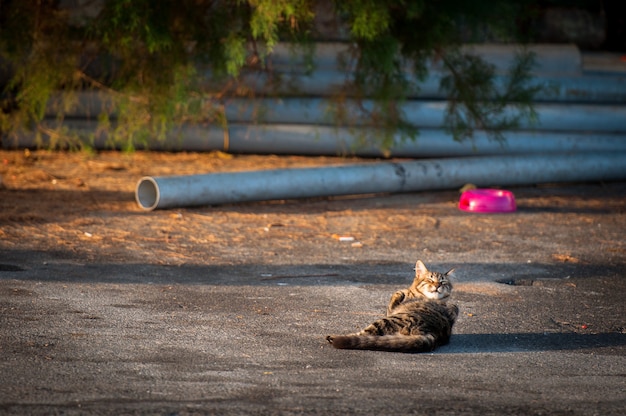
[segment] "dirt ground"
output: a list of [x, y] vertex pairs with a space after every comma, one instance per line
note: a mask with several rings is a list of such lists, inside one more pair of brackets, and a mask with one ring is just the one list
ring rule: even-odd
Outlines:
[[[73, 153], [0, 151], [0, 414], [390, 414], [622, 414], [626, 400], [626, 183], [554, 184], [513, 188], [519, 211], [502, 215], [475, 215], [457, 210], [459, 191], [321, 198], [198, 207], [145, 212], [134, 202], [134, 189], [140, 177], [354, 163], [376, 163], [372, 160], [317, 157], [236, 156], [219, 153]], [[438, 271], [456, 267], [454, 297], [462, 310], [450, 344], [432, 354], [415, 355], [334, 350], [323, 341], [326, 334], [355, 331], [381, 314], [392, 291], [408, 285], [417, 258]]]

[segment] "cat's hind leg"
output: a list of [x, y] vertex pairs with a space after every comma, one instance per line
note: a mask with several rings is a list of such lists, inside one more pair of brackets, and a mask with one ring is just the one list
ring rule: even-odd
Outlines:
[[406, 321], [402, 317], [395, 315], [385, 317], [378, 320], [369, 325], [354, 335], [372, 335], [377, 336], [388, 335], [396, 333], [402, 330], [406, 325]]

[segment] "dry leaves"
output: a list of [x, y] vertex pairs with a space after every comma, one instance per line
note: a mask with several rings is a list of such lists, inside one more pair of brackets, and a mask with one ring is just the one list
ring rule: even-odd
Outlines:
[[552, 257], [555, 261], [557, 261], [565, 263], [581, 263], [580, 259], [579, 259], [568, 254], [553, 254]]

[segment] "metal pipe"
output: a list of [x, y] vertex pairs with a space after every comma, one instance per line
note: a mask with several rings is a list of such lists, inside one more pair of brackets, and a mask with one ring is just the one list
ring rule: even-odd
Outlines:
[[136, 187], [136, 201], [142, 209], [149, 210], [186, 206], [213, 205], [252, 201], [357, 194], [411, 192], [438, 189], [455, 189], [469, 182], [479, 186], [506, 186], [553, 182], [625, 180], [626, 176], [626, 153], [506, 156], [439, 159], [402, 162], [388, 162], [315, 168], [287, 169], [183, 176], [147, 177], [140, 179]]
[[[171, 133], [164, 142], [154, 142], [150, 144], [150, 150], [183, 151], [221, 151], [246, 154], [315, 155], [354, 155], [364, 157], [439, 157], [545, 153], [589, 152], [606, 151], [615, 152], [626, 151], [626, 133], [619, 134], [588, 132], [509, 131], [504, 132], [505, 142], [499, 142], [492, 139], [483, 131], [476, 131], [472, 140], [456, 141], [442, 129], [421, 128], [415, 140], [403, 139], [397, 134], [389, 151], [384, 152], [377, 143], [361, 142], [359, 138], [379, 134], [374, 131], [363, 128], [352, 129], [303, 124], [281, 124], [253, 125], [232, 123], [225, 129], [214, 126], [202, 126], [192, 125], [182, 126]], [[2, 141], [1, 148], [36, 147], [35, 134], [21, 134], [14, 143], [9, 137]], [[93, 134], [97, 126], [96, 121], [78, 120], [65, 121], [64, 125], [86, 136]], [[99, 149], [111, 148], [108, 138], [104, 131], [93, 137], [93, 145]], [[44, 144], [47, 138], [43, 135]]]
[[[583, 65], [581, 53], [576, 45], [570, 44], [534, 44], [530, 45], [514, 44], [488, 44], [466, 44], [461, 47], [461, 52], [478, 56], [494, 67], [495, 71], [500, 73], [508, 71], [514, 61], [518, 52], [525, 50], [534, 54], [536, 66], [532, 69], [534, 74], [580, 75]], [[297, 44], [281, 42], [275, 45], [272, 51], [268, 56], [272, 68], [303, 72], [311, 68], [311, 61], [313, 61], [316, 69], [332, 69], [341, 70], [346, 66], [343, 62], [347, 62], [354, 51], [354, 45], [346, 42], [319, 42], [312, 45], [312, 49], [300, 48]], [[439, 59], [430, 59], [425, 63], [429, 71], [442, 71], [442, 65]], [[405, 71], [411, 72], [415, 62], [410, 60], [404, 64]], [[312, 57], [306, 54], [312, 52]]]
[[[331, 114], [333, 107], [333, 100], [313, 98], [287, 98], [279, 99], [231, 100], [226, 108], [226, 117], [229, 122], [244, 123], [260, 122], [267, 124], [306, 124], [329, 125], [335, 124]], [[540, 129], [546, 131], [567, 131], [626, 132], [626, 105], [553, 104], [537, 103], [532, 106], [539, 117], [535, 126], [523, 120], [518, 129]], [[445, 126], [445, 114], [448, 105], [447, 101], [421, 100], [419, 101], [408, 101], [399, 106], [407, 121], [419, 128], [429, 127], [438, 128]], [[358, 107], [355, 102], [348, 101], [343, 104], [345, 115], [351, 125], [366, 126], [372, 123], [360, 109], [361, 107], [371, 113], [374, 109], [374, 102], [370, 100], [363, 100]], [[515, 107], [508, 106], [502, 115], [512, 117], [515, 113]]]
[[[331, 98], [300, 97], [298, 98], [278, 98], [232, 99], [224, 106], [226, 120], [230, 123], [297, 124], [337, 125], [332, 115], [335, 104]], [[538, 116], [538, 121], [535, 125], [524, 122], [520, 125], [520, 129], [536, 129], [555, 131], [602, 131], [607, 132], [626, 131], [626, 107], [624, 103], [610, 104], [537, 103], [533, 107]], [[442, 127], [445, 123], [445, 113], [449, 102], [435, 99], [407, 100], [398, 107], [408, 121], [419, 128], [428, 127]], [[67, 116], [66, 120], [67, 125], [82, 119], [87, 120], [94, 120], [99, 112], [105, 108], [107, 98], [101, 94], [90, 92], [76, 93], [78, 105]], [[353, 100], [347, 100], [342, 104], [345, 117], [351, 125], [367, 125], [372, 123], [361, 109], [371, 112], [374, 108], [374, 101], [367, 99], [358, 103]], [[515, 112], [515, 108], [509, 104], [503, 115], [512, 116]], [[47, 119], [56, 120], [56, 115], [52, 109], [47, 110]], [[626, 83], [622, 91], [626, 102]], [[59, 97], [55, 96], [52, 102], [59, 101]]]
[[[530, 153], [564, 153], [571, 152], [626, 151], [626, 134], [588, 133], [569, 132], [565, 133], [522, 131], [504, 131], [505, 142], [495, 141], [483, 131], [476, 131], [472, 140], [456, 141], [442, 129], [421, 129], [415, 140], [403, 139], [400, 135], [396, 135], [394, 144], [387, 152], [383, 152], [377, 143], [359, 143], [358, 135], [372, 135], [377, 133], [363, 129], [355, 129], [335, 128], [322, 126], [285, 124], [256, 126], [250, 125], [231, 125], [229, 129], [229, 141], [227, 149], [221, 148], [212, 150], [225, 150], [235, 153], [262, 154], [338, 155], [355, 155], [363, 157], [380, 157], [385, 156], [414, 158], [519, 154]], [[190, 135], [186, 135], [186, 143], [189, 147], [193, 141]], [[199, 149], [194, 146], [193, 150]]]
[[[626, 99], [626, 77], [621, 73], [616, 74], [584, 74], [580, 76], [561, 76], [549, 74], [545, 75], [539, 74], [530, 81], [530, 85], [538, 85], [545, 88], [534, 97], [535, 102], [605, 103], [624, 103]], [[274, 79], [265, 74], [245, 74], [241, 77], [244, 85], [260, 94], [279, 94], [284, 97], [295, 96], [333, 96], [338, 90], [338, 86], [345, 84], [346, 74], [340, 71], [321, 69], [310, 75], [281, 73], [279, 84]], [[408, 99], [446, 99], [447, 97], [439, 88], [443, 75], [439, 73], [431, 73], [424, 79], [411, 79], [414, 87], [406, 91]], [[496, 75], [494, 80], [497, 86], [502, 90], [509, 80], [508, 76]]]

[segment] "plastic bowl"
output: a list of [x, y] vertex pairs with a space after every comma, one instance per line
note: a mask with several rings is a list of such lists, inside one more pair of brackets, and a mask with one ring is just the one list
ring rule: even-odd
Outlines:
[[459, 202], [459, 209], [469, 212], [482, 213], [501, 213], [514, 212], [516, 208], [515, 198], [512, 192], [506, 190], [492, 189], [472, 189], [462, 193]]

